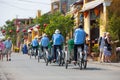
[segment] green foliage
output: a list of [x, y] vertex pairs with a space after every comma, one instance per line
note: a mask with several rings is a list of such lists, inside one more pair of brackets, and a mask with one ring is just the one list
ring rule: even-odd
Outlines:
[[108, 31], [110, 32], [113, 39], [119, 39], [120, 41], [120, 17], [118, 17], [114, 15], [110, 18], [109, 22], [109, 26]]
[[[72, 20], [70, 15], [67, 15], [65, 16], [58, 12], [57, 12], [53, 14], [47, 14], [43, 15], [39, 18], [36, 18], [34, 21], [34, 23], [40, 24], [41, 28], [41, 31], [44, 32], [51, 38], [54, 33], [56, 29], [59, 29], [65, 38], [70, 31], [71, 31], [74, 24], [72, 23], [75, 21]], [[45, 26], [44, 28], [44, 24], [47, 24], [46, 28]]]
[[98, 44], [94, 44], [93, 48], [92, 46], [92, 51], [98, 54], [99, 52], [99, 45]]
[[[119, 39], [120, 41], [120, 1], [118, 0], [113, 0], [113, 1], [110, 7], [108, 7], [108, 11], [109, 15], [108, 13], [109, 22], [108, 23], [109, 27], [107, 29], [108, 33], [109, 31], [113, 39], [114, 40]], [[120, 44], [119, 45], [120, 47]]]
[[38, 18], [36, 16], [36, 19], [34, 19], [34, 24], [40, 24], [40, 28], [43, 33], [44, 31], [45, 27], [44, 29], [44, 24], [49, 24], [50, 18], [50, 14], [45, 14], [43, 15], [42, 16]]
[[[14, 25], [14, 20], [10, 21], [9, 19], [7, 22], [6, 20], [6, 25], [3, 26], [5, 31], [6, 31], [6, 38], [9, 37], [11, 37], [11, 39], [14, 45], [16, 42], [16, 37], [15, 39], [16, 35], [16, 29]], [[12, 32], [10, 34], [10, 29]]]
[[112, 5], [111, 3], [110, 7], [108, 7], [109, 14], [111, 17], [114, 13], [116, 16], [120, 16], [120, 0], [112, 0]]
[[45, 32], [51, 36], [52, 36], [52, 34], [56, 31], [54, 30], [59, 29], [63, 35], [65, 37], [66, 37], [68, 33], [72, 30], [73, 24], [73, 19], [72, 21], [70, 16], [57, 15], [53, 15], [55, 16], [51, 18], [50, 23], [47, 27], [46, 26]]

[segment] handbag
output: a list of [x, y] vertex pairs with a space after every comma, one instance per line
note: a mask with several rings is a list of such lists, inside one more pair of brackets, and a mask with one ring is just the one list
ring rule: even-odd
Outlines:
[[112, 49], [111, 45], [108, 45], [107, 48], [108, 51], [111, 51]]

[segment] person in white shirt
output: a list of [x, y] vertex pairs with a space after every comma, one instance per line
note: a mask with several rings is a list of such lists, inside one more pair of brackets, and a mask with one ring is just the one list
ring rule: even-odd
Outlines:
[[104, 62], [104, 54], [103, 54], [105, 42], [106, 32], [104, 32], [102, 37], [100, 37], [99, 42], [99, 48], [100, 52], [99, 56], [100, 62]]

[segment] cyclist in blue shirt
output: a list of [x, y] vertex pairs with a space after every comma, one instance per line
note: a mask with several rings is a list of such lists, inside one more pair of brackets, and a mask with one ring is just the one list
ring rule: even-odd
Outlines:
[[36, 36], [32, 41], [31, 44], [33, 49], [36, 49], [36, 55], [38, 55], [38, 50], [39, 44]]
[[43, 53], [43, 48], [44, 48], [48, 49], [49, 39], [45, 33], [44, 33], [42, 38], [41, 39], [41, 43], [40, 41], [41, 45], [41, 49]]
[[86, 37], [86, 33], [83, 29], [83, 26], [81, 24], [76, 30], [75, 28], [74, 35], [74, 59], [76, 63], [77, 59], [77, 48], [80, 47], [81, 47], [82, 51], [84, 50], [84, 46]]
[[61, 33], [60, 35], [60, 32], [57, 28], [55, 31], [55, 34], [53, 34], [52, 38], [54, 49], [54, 63], [56, 61], [57, 55], [56, 51], [57, 49], [58, 48], [59, 48], [61, 52], [62, 48], [62, 45], [64, 41], [64, 37], [63, 37]]

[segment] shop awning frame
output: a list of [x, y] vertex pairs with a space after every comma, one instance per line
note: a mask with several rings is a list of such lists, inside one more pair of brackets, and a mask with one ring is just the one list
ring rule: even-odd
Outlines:
[[84, 12], [88, 10], [92, 9], [104, 3], [104, 0], [96, 0], [94, 1], [89, 2], [85, 4], [84, 3], [82, 10], [79, 12]]

